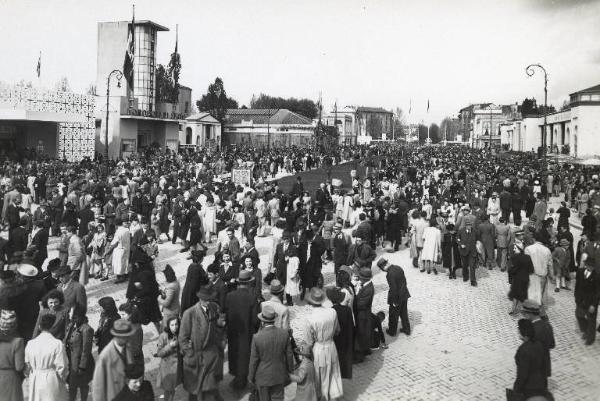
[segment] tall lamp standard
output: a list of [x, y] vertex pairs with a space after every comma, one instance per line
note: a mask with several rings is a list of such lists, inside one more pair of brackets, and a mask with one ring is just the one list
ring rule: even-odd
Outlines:
[[107, 79], [106, 102], [106, 116], [105, 123], [106, 127], [105, 132], [105, 150], [104, 154], [106, 161], [106, 177], [108, 180], [109, 174], [109, 147], [108, 136], [109, 110], [110, 88], [110, 81], [113, 74], [117, 80], [117, 85], [120, 89], [121, 85], [120, 82], [123, 76], [123, 72], [117, 69], [115, 69], [109, 73]]
[[542, 70], [544, 74], [544, 119], [542, 139], [542, 156], [544, 161], [546, 161], [546, 155], [547, 151], [546, 142], [546, 136], [547, 114], [547, 88], [548, 78], [546, 69], [542, 65], [538, 63], [539, 64], [532, 64], [526, 67], [526, 74], [530, 77], [534, 75], [536, 67]]

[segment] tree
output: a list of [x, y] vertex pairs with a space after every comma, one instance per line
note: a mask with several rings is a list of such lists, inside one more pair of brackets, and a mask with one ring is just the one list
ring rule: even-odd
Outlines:
[[401, 138], [405, 140], [406, 124], [405, 117], [402, 109], [397, 106], [393, 119], [393, 129], [394, 137], [397, 139]]
[[97, 88], [95, 84], [91, 83], [90, 83], [86, 90], [86, 94], [91, 95], [97, 95]]
[[250, 108], [263, 109], [287, 109], [291, 111], [302, 115], [311, 119], [316, 118], [318, 114], [318, 109], [316, 103], [309, 99], [286, 98], [274, 97], [262, 93], [257, 97], [253, 94], [250, 104]]
[[220, 122], [223, 123], [228, 108], [238, 108], [238, 104], [236, 100], [227, 97], [223, 82], [221, 78], [217, 77], [214, 83], [209, 85], [207, 93], [203, 95], [201, 99], [196, 102], [198, 110], [210, 113], [215, 118]]
[[170, 97], [173, 103], [177, 103], [179, 94], [179, 80], [181, 68], [181, 61], [180, 56], [177, 50], [177, 43], [175, 49], [175, 50], [172, 54], [168, 66], [168, 74], [171, 80], [172, 86], [171, 90]]
[[419, 144], [425, 144], [428, 137], [428, 131], [427, 126], [426, 126], [423, 124], [419, 124], [418, 127], [418, 134]]
[[156, 69], [155, 75], [156, 79], [156, 90], [155, 97], [157, 102], [174, 103], [178, 98], [174, 96], [175, 92], [175, 87], [171, 76], [166, 68], [161, 64], [159, 64]]
[[548, 113], [554, 113], [556, 110], [553, 105], [548, 105], [547, 110], [544, 105], [537, 105], [535, 98], [531, 99], [527, 98], [522, 101], [521, 107], [521, 113], [523, 116], [532, 115], [542, 115]]
[[71, 90], [68, 81], [69, 80], [65, 77], [63, 77], [59, 79], [59, 80], [55, 85], [55, 90], [59, 92], [70, 92]]
[[440, 129], [438, 125], [434, 123], [430, 125], [429, 132], [429, 136], [430, 138], [432, 143], [435, 144], [441, 142], [442, 138], [441, 139]]
[[[453, 119], [450, 117], [445, 117], [442, 121], [439, 128], [441, 140], [444, 140], [444, 138], [449, 141], [455, 141], [457, 138], [459, 127], [458, 120]], [[463, 137], [463, 141], [465, 140]]]
[[374, 139], [380, 139], [382, 135], [383, 125], [380, 117], [376, 115], [367, 115], [366, 128], [366, 133]]

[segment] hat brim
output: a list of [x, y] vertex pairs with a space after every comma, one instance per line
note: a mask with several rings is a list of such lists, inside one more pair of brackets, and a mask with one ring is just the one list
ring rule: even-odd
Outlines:
[[276, 319], [276, 317], [275, 317], [272, 319], [265, 318], [262, 314], [262, 312], [257, 315], [258, 319], [262, 321], [262, 322], [269, 323], [274, 323]]
[[111, 328], [110, 331], [111, 335], [113, 335], [113, 337], [130, 337], [136, 332], [135, 328], [132, 327], [129, 331], [124, 333], [122, 332], [118, 332]]
[[318, 301], [320, 300], [316, 300], [311, 296], [310, 292], [305, 298], [306, 302], [312, 305], [322, 305], [325, 301], [325, 299]]

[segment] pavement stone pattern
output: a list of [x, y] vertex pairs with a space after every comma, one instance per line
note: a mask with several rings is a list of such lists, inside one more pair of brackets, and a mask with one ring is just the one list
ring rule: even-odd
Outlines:
[[[512, 387], [516, 373], [514, 356], [520, 343], [517, 327], [518, 316], [513, 317], [508, 315], [511, 304], [507, 297], [509, 288], [506, 274], [497, 269], [490, 271], [481, 268], [477, 270], [478, 288], [463, 282], [459, 270], [457, 280], [449, 280], [446, 271], [437, 275], [424, 273], [412, 267], [408, 249], [404, 248], [397, 252], [385, 255], [390, 262], [404, 267], [411, 296], [408, 306], [412, 332], [411, 336], [400, 334], [394, 338], [386, 336], [389, 349], [374, 351], [365, 362], [353, 366], [353, 380], [344, 380], [344, 400], [446, 400], [451, 401], [474, 400], [505, 400], [505, 388]], [[549, 387], [557, 400], [600, 401], [600, 340], [591, 346], [585, 346], [581, 340], [574, 315], [574, 299], [572, 290], [555, 293], [551, 290], [547, 296], [548, 314], [556, 337], [556, 348], [551, 352], [553, 376], [549, 379]], [[92, 279], [87, 287], [90, 325], [97, 328], [100, 311], [96, 301], [103, 296], [113, 296], [118, 304], [125, 302], [126, 283], [116, 285], [111, 281], [102, 282]], [[182, 285], [189, 265], [188, 253], [179, 253], [180, 246], [166, 242], [160, 246], [160, 255], [155, 263], [159, 284], [165, 280], [159, 272], [167, 263], [172, 265]], [[147, 377], [154, 385], [159, 359], [151, 356], [156, 350], [157, 333], [152, 325], [144, 326], [144, 349]], [[384, 273], [373, 266], [375, 293], [373, 312], [383, 311], [387, 314], [387, 284]], [[292, 328], [296, 337], [302, 336], [300, 320], [311, 310], [303, 302], [291, 307]], [[248, 400], [248, 391], [235, 392], [227, 385], [232, 378], [227, 373], [219, 389], [225, 400]], [[256, 245], [261, 257], [260, 268], [266, 273], [268, 256], [272, 246], [271, 238], [256, 238]], [[323, 270], [326, 285], [333, 283], [333, 266], [330, 262]], [[286, 387], [285, 400], [294, 400], [295, 384]], [[187, 394], [179, 387], [174, 400], [187, 400]], [[207, 266], [214, 258], [210, 254], [202, 265]], [[57, 251], [50, 251], [50, 258], [55, 257]], [[159, 401], [160, 389], [154, 389]], [[574, 230], [577, 242], [580, 233]], [[384, 253], [379, 249], [378, 257]], [[387, 319], [382, 326], [387, 327]]]

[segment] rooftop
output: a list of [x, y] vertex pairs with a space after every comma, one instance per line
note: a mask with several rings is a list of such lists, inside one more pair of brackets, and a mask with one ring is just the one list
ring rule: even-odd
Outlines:
[[393, 114], [392, 112], [384, 109], [385, 108], [379, 107], [373, 107], [359, 106], [356, 111], [358, 112], [377, 113], [382, 113]]
[[[135, 20], [135, 25], [143, 26], [145, 25], [149, 25], [153, 27], [158, 31], [168, 31], [170, 30], [166, 27], [149, 20]], [[130, 23], [130, 21], [110, 21], [106, 22], [102, 22], [101, 24], [122, 23]]]
[[569, 94], [572, 95], [586, 93], [600, 93], [600, 84], [576, 92]]
[[256, 124], [265, 124], [312, 125], [312, 121], [308, 118], [287, 109], [228, 109], [226, 115], [226, 122], [232, 124], [240, 124], [242, 120], [246, 121], [251, 120]]

